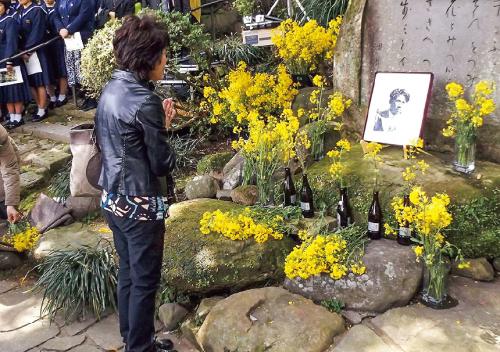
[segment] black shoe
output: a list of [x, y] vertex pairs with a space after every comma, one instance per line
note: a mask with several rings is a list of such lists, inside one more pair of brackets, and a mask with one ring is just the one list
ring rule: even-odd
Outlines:
[[87, 98], [81, 108], [82, 111], [88, 111], [97, 108], [97, 103], [95, 99], [93, 99], [89, 98], [88, 100]]
[[53, 110], [56, 106], [56, 102], [54, 102], [50, 101], [48, 105], [48, 109]]
[[11, 121], [5, 126], [7, 130], [12, 130], [25, 124], [24, 119], [20, 118], [22, 119], [19, 121]]
[[48, 117], [48, 113], [46, 112], [41, 116], [37, 114], [34, 114], [32, 120], [32, 122], [39, 122], [47, 118]]
[[66, 105], [68, 103], [68, 99], [66, 97], [65, 99], [61, 101], [62, 100], [58, 100], [55, 102], [55, 106], [57, 107], [60, 107]]
[[168, 339], [156, 339], [155, 342], [154, 341], [156, 347], [161, 350], [168, 351], [172, 350], [174, 346], [172, 340]]

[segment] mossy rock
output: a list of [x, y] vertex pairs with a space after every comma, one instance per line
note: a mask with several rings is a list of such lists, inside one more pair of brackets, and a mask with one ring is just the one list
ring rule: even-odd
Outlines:
[[[425, 175], [419, 177], [419, 182], [428, 193], [445, 192], [450, 196], [453, 202], [465, 202], [482, 194], [487, 194], [489, 190], [500, 186], [500, 165], [494, 163], [480, 161], [476, 163], [477, 173], [469, 177], [463, 176], [452, 170], [451, 156], [446, 154], [434, 153], [430, 154], [422, 154], [422, 157], [430, 166]], [[380, 155], [384, 161], [380, 164], [379, 189], [387, 190], [392, 194], [401, 194], [404, 184], [401, 174], [405, 167], [409, 165], [409, 161], [403, 159], [403, 153], [402, 148], [394, 147], [388, 147], [383, 149]], [[351, 180], [357, 180], [359, 184], [369, 189], [373, 187], [375, 171], [373, 164], [370, 160], [364, 159], [361, 145], [355, 144], [347, 155], [346, 162], [346, 175], [345, 179], [348, 185], [354, 187], [358, 185], [349, 185]], [[331, 161], [328, 157], [319, 162], [312, 164], [308, 169], [309, 176], [322, 175], [327, 175]]]
[[220, 209], [222, 211], [241, 210], [245, 207], [233, 203], [209, 199], [197, 199], [176, 204], [171, 208], [170, 217], [166, 223], [166, 231], [163, 269], [164, 281], [178, 293], [187, 294], [204, 294], [224, 290], [235, 291], [270, 280], [281, 280], [284, 276], [283, 272], [284, 260], [295, 244], [291, 239], [286, 237], [281, 240], [269, 240], [262, 244], [258, 244], [252, 239], [244, 241], [232, 241], [217, 234], [203, 235], [199, 230], [199, 222], [204, 212]]
[[233, 156], [233, 153], [229, 152], [222, 152], [204, 156], [197, 164], [197, 174], [204, 174], [208, 173], [212, 171], [218, 171], [220, 172]]
[[[500, 188], [500, 165], [491, 162], [481, 161], [476, 161], [476, 172], [471, 176], [464, 176], [452, 170], [452, 154], [434, 153], [421, 155], [430, 166], [425, 175], [419, 177], [419, 181], [423, 186], [424, 190], [430, 194], [445, 192], [450, 196], [453, 205], [468, 204], [482, 198], [492, 201], [496, 193], [492, 191]], [[374, 178], [374, 166], [369, 160], [363, 159], [362, 146], [358, 144], [353, 146], [346, 159], [346, 173], [345, 180], [349, 188], [350, 199], [353, 206], [355, 220], [359, 223], [365, 223], [367, 210], [371, 201]], [[470, 258], [483, 257], [492, 258], [500, 255], [500, 227], [493, 220], [481, 221], [481, 226], [466, 228], [455, 223], [450, 226], [450, 231], [448, 235], [450, 242], [461, 248], [465, 255]], [[380, 164], [379, 187], [379, 197], [386, 220], [393, 214], [389, 204], [394, 196], [402, 195], [404, 191], [404, 183], [401, 175], [404, 168], [408, 165], [408, 161], [403, 159], [402, 149], [397, 147], [385, 147], [380, 154], [384, 162]], [[310, 179], [320, 176], [328, 177], [328, 169], [331, 163], [328, 157], [319, 162], [313, 163], [307, 170]], [[338, 199], [337, 190], [333, 189], [334, 198]], [[479, 213], [481, 206], [472, 212]], [[451, 213], [455, 216], [453, 207]]]

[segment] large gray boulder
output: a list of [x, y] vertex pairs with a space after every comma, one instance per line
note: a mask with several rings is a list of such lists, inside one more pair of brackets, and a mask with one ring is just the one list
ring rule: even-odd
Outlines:
[[351, 273], [340, 280], [333, 280], [327, 275], [316, 276], [305, 280], [298, 278], [291, 280], [285, 279], [285, 288], [291, 291], [317, 301], [335, 299], [344, 303], [346, 309], [364, 312], [383, 312], [392, 307], [403, 306], [407, 304], [417, 292], [421, 282], [423, 268], [421, 263], [417, 263], [415, 255], [411, 247], [403, 246], [392, 240], [383, 239], [371, 242], [367, 245], [363, 261], [367, 269], [364, 275], [358, 276]]
[[215, 198], [217, 192], [220, 188], [217, 181], [212, 177], [208, 175], [203, 175], [199, 176], [195, 176], [192, 180], [188, 182], [185, 188], [185, 194], [188, 199], [209, 198]]
[[109, 245], [111, 242], [111, 235], [95, 232], [86, 225], [81, 223], [74, 223], [68, 226], [55, 228], [44, 233], [39, 240], [33, 252], [34, 257], [36, 260], [40, 260], [46, 257], [51, 251], [64, 250], [72, 250], [87, 246], [94, 248], [98, 245]]
[[495, 272], [493, 267], [486, 258], [479, 258], [475, 259], [469, 259], [465, 260], [470, 264], [467, 268], [460, 269], [458, 266], [458, 263], [454, 262], [452, 266], [452, 274], [470, 278], [481, 281], [493, 281], [495, 276]]
[[263, 351], [275, 352], [294, 351], [322, 352], [332, 344], [335, 336], [344, 331], [344, 322], [341, 316], [331, 312], [307, 299], [277, 287], [268, 287], [264, 288], [248, 290], [233, 295], [219, 302], [211, 310], [196, 336], [198, 342], [205, 352], [232, 351], [246, 352]]
[[243, 288], [259, 283], [282, 280], [284, 275], [283, 268], [285, 259], [296, 243], [287, 236], [280, 240], [270, 239], [261, 245], [252, 238], [244, 241], [235, 241], [218, 234], [203, 235], [200, 231], [200, 220], [205, 212], [211, 212], [218, 209], [223, 212], [230, 211], [241, 211], [245, 208], [235, 203], [210, 199], [196, 199], [188, 201], [177, 203], [170, 208], [170, 217], [166, 222], [166, 228], [163, 267], [163, 277], [169, 285], [180, 293], [186, 293], [207, 294], [215, 291], [228, 290], [234, 292]]

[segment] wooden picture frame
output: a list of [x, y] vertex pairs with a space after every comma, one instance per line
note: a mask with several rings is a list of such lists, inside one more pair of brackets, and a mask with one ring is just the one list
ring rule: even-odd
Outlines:
[[368, 111], [366, 117], [363, 135], [364, 140], [385, 144], [405, 146], [415, 144], [418, 139], [422, 137], [424, 123], [429, 107], [434, 76], [432, 72], [376, 72], [371, 92]]

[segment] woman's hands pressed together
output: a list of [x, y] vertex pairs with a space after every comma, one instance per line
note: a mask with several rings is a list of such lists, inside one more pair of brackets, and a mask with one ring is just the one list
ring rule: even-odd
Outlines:
[[170, 129], [172, 122], [176, 115], [176, 111], [174, 107], [174, 103], [171, 97], [167, 99], [163, 100], [163, 107], [165, 114], [165, 127]]

